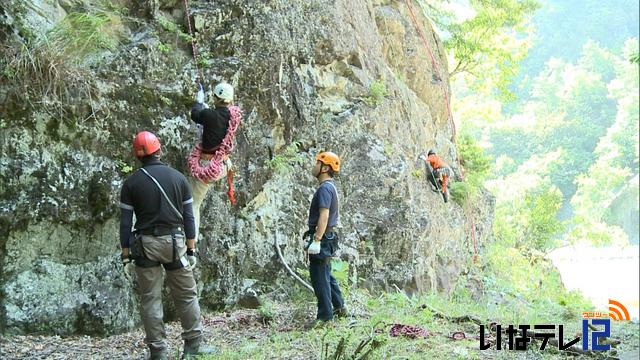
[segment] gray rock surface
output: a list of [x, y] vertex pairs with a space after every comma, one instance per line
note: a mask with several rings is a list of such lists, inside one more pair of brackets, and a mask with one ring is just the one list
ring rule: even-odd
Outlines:
[[[234, 83], [245, 118], [232, 159], [237, 167], [235, 182], [239, 205], [229, 207], [224, 183], [217, 184], [203, 204], [198, 275], [202, 305], [214, 310], [240, 303], [256, 307], [260, 293], [282, 286], [295, 286], [278, 260], [273, 243], [279, 242], [289, 265], [303, 267], [300, 236], [305, 229], [306, 213], [316, 183], [309, 172], [317, 152], [327, 148], [343, 158], [343, 169], [337, 180], [341, 198], [341, 258], [349, 262], [355, 285], [409, 291], [449, 291], [474, 254], [470, 219], [475, 218], [479, 247], [489, 238], [493, 200], [488, 196], [473, 209], [463, 209], [455, 203], [444, 204], [438, 194], [431, 193], [424, 178], [414, 177], [416, 154], [433, 146], [455, 167], [456, 152], [443, 94], [448, 87], [444, 49], [425, 16], [418, 16], [441, 70], [439, 82], [403, 2], [378, 0], [244, 1], [219, 0], [213, 2], [191, 1], [200, 67], [207, 87], [222, 79]], [[10, 1], [0, 11], [0, 41], [7, 46], [0, 83], [0, 331], [109, 334], [125, 330], [137, 324], [136, 300], [118, 265], [118, 195], [123, 179], [137, 165], [131, 156], [130, 140], [141, 129], [157, 132], [164, 146], [166, 162], [185, 172], [186, 157], [195, 140], [195, 129], [187, 117], [198, 74], [184, 35], [186, 27], [181, 1], [114, 1], [82, 0], [38, 1]], [[107, 20], [99, 32], [117, 41], [117, 47], [100, 47], [81, 61], [70, 61], [67, 53], [51, 48], [48, 58], [65, 77], [48, 74], [39, 67], [20, 73], [20, 49], [27, 39], [41, 39], [68, 13], [106, 14]], [[370, 85], [379, 80], [387, 92], [377, 102]], [[39, 12], [26, 5], [48, 6], [56, 11]], [[39, 86], [56, 79], [58, 87]], [[39, 49], [33, 44], [30, 50], [38, 60]]]

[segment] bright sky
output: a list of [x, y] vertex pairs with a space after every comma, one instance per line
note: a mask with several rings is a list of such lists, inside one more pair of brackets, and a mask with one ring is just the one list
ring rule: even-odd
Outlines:
[[632, 319], [639, 319], [640, 277], [639, 245], [632, 245], [621, 248], [613, 246], [599, 247], [584, 244], [564, 247], [552, 251], [548, 256], [560, 271], [563, 283], [568, 290], [579, 290], [592, 301], [598, 311], [609, 312], [609, 299], [617, 300], [626, 307]]

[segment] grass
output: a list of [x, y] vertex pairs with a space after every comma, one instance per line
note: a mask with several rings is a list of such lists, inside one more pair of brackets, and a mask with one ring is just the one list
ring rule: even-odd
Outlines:
[[4, 48], [2, 52], [3, 58], [0, 64], [2, 68], [1, 76], [12, 82], [17, 96], [21, 97], [25, 95], [27, 101], [47, 98], [51, 101], [62, 103], [68, 100], [81, 97], [88, 97], [91, 91], [89, 83], [90, 79], [86, 65], [93, 55], [105, 50], [114, 50], [118, 44], [117, 28], [119, 24], [118, 18], [107, 13], [98, 13], [92, 14], [75, 12], [69, 14], [43, 37], [13, 48]]
[[[334, 268], [334, 274], [346, 294], [346, 304], [350, 314], [348, 318], [337, 320], [320, 329], [304, 330], [302, 324], [314, 318], [315, 299], [311, 294], [296, 287], [285, 291], [288, 299], [268, 302], [257, 312], [272, 318], [268, 326], [257, 329], [245, 329], [231, 337], [227, 332], [214, 342], [221, 353], [204, 359], [431, 359], [551, 359], [568, 356], [551, 347], [540, 352], [538, 342], [526, 351], [495, 350], [495, 346], [485, 351], [479, 351], [479, 326], [473, 322], [455, 321], [456, 317], [471, 315], [486, 323], [496, 321], [505, 327], [510, 324], [563, 324], [567, 340], [580, 330], [581, 312], [594, 308], [578, 294], [565, 291], [556, 272], [540, 259], [535, 259], [498, 244], [492, 244], [478, 264], [459, 280], [451, 294], [422, 294], [409, 296], [402, 292], [372, 293], [364, 289], [350, 289], [348, 263], [338, 262]], [[623, 341], [618, 349], [628, 352], [638, 349], [637, 324], [616, 322], [612, 326], [612, 336]], [[417, 325], [431, 334], [426, 338], [391, 337], [389, 331], [393, 324]], [[467, 339], [453, 340], [450, 335], [456, 332], [465, 332]], [[594, 358], [600, 358], [614, 353], [600, 353]]]

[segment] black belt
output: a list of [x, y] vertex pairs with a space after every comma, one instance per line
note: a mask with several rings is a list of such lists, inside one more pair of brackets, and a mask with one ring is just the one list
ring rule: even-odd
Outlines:
[[141, 234], [146, 235], [161, 236], [166, 235], [183, 234], [183, 231], [181, 227], [173, 228], [158, 227], [154, 227], [154, 228], [147, 229], [143, 229], [139, 231]]

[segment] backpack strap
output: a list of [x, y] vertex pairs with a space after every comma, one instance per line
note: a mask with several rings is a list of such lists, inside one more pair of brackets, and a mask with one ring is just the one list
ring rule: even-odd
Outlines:
[[146, 170], [146, 169], [142, 168], [141, 169], [157, 186], [161, 192], [164, 197], [167, 201], [172, 209], [177, 214], [181, 221], [183, 220], [183, 216], [182, 215], [173, 204], [164, 190], [157, 180]]

